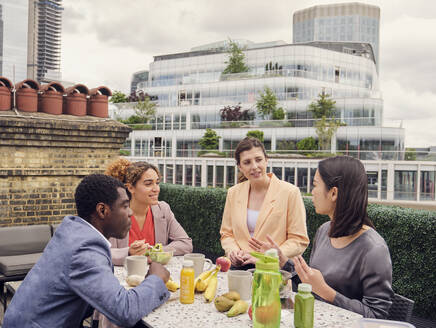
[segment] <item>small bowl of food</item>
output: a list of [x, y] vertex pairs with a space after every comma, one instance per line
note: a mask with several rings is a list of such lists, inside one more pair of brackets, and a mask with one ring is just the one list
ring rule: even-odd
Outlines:
[[163, 265], [169, 264], [168, 263], [173, 256], [173, 251], [155, 251], [153, 250], [149, 252], [150, 259], [154, 262], [157, 262]]

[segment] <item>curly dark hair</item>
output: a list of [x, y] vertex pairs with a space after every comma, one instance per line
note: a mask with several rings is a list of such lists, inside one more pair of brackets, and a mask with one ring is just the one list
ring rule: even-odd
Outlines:
[[[160, 173], [157, 167], [150, 163], [143, 161], [135, 162], [131, 162], [123, 158], [119, 158], [108, 166], [105, 172], [105, 174], [113, 177], [124, 183], [130, 183], [133, 187], [139, 181], [143, 173], [150, 169], [153, 169], [159, 177], [160, 179], [161, 177]], [[126, 188], [129, 199], [131, 197], [130, 192]]]
[[90, 222], [91, 215], [96, 209], [96, 205], [99, 203], [105, 203], [111, 207], [118, 198], [118, 188], [122, 188], [125, 189], [125, 186], [118, 180], [112, 177], [102, 174], [91, 174], [82, 179], [75, 191], [75, 199], [78, 216]]

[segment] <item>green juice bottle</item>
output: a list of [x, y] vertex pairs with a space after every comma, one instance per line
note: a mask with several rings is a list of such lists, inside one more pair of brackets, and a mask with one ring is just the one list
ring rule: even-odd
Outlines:
[[313, 328], [314, 324], [314, 297], [311, 292], [313, 287], [309, 284], [303, 283], [298, 284], [298, 292], [295, 297], [294, 312], [294, 324], [295, 328]]

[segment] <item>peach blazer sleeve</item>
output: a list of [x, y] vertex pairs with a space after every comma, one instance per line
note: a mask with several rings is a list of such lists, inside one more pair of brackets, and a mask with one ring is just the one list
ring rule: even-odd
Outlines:
[[226, 197], [226, 201], [223, 214], [221, 228], [220, 227], [221, 243], [222, 247], [224, 250], [227, 257], [231, 251], [235, 250], [239, 250], [241, 249], [237, 242], [236, 243], [235, 237], [233, 233], [232, 222], [232, 213], [231, 215], [232, 209], [233, 196], [234, 186], [228, 190], [228, 192]]
[[[299, 189], [290, 183], [280, 180], [272, 174], [268, 174], [271, 178], [270, 185], [259, 213], [253, 237], [261, 241], [267, 242], [266, 236], [270, 235], [275, 242], [279, 245], [283, 253], [288, 257], [292, 257], [303, 253], [309, 243], [306, 225], [306, 214], [305, 209]], [[247, 181], [230, 188], [227, 196], [220, 233], [222, 247], [227, 254], [234, 250], [239, 250], [254, 251], [248, 243], [250, 236], [247, 225], [247, 210], [249, 187], [249, 182]]]

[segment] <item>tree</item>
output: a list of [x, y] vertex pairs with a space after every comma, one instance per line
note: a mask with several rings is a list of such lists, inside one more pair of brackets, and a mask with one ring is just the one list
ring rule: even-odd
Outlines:
[[321, 150], [328, 150], [331, 146], [331, 140], [333, 136], [336, 132], [341, 123], [334, 119], [335, 111], [335, 106], [336, 102], [328, 98], [331, 96], [323, 92], [318, 95], [318, 99], [312, 102], [309, 106], [309, 111], [312, 112], [313, 117], [316, 119], [315, 125], [316, 129], [316, 133], [318, 137], [318, 145]]
[[237, 43], [231, 40], [229, 40], [229, 52], [230, 54], [228, 60], [225, 62], [227, 65], [223, 72], [223, 74], [230, 74], [247, 72], [249, 71], [249, 67], [245, 64], [245, 55], [242, 51], [242, 50], [238, 45]]
[[115, 103], [123, 103], [128, 102], [128, 99], [126, 95], [120, 91], [114, 91], [111, 97], [110, 102]]
[[200, 145], [202, 149], [211, 150], [216, 150], [218, 149], [220, 136], [217, 135], [216, 131], [213, 130], [209, 128], [207, 128], [205, 133], [201, 139], [199, 141], [199, 145]]
[[325, 93], [326, 92], [323, 92], [318, 95], [318, 99], [313, 102], [309, 105], [309, 111], [312, 112], [313, 116], [315, 119], [319, 119], [323, 117], [324, 116], [327, 118], [333, 118], [335, 113], [334, 114], [335, 106], [336, 102], [330, 99], [330, 95]]
[[317, 141], [312, 137], [308, 137], [301, 140], [297, 143], [297, 149], [299, 150], [303, 150], [308, 151], [317, 150]]
[[411, 161], [415, 161], [417, 157], [416, 150], [417, 149], [411, 148], [406, 148], [405, 156], [405, 160]]
[[129, 103], [130, 102], [134, 102], [143, 101], [147, 98], [151, 98], [146, 92], [145, 94], [143, 90], [136, 91], [138, 92], [133, 91], [128, 98]]
[[277, 147], [275, 148], [279, 151], [290, 150], [295, 150], [296, 148], [296, 143], [292, 140], [282, 140], [277, 143]]
[[275, 120], [283, 120], [285, 117], [285, 113], [284, 109], [280, 107], [280, 108], [277, 109], [273, 111], [272, 115], [272, 119]]
[[143, 124], [144, 123], [148, 123], [149, 120], [155, 115], [156, 111], [156, 104], [152, 102], [151, 102], [149, 97], [145, 97], [143, 101], [139, 100], [134, 107], [135, 113], [135, 115], [139, 117]]
[[220, 115], [222, 120], [225, 121], [244, 121], [253, 120], [254, 118], [254, 113], [247, 109], [242, 111], [242, 107], [239, 103], [238, 105], [232, 106], [226, 106], [220, 110]]
[[285, 112], [283, 108], [277, 108], [278, 101], [276, 96], [274, 92], [269, 87], [265, 87], [263, 92], [260, 93], [260, 98], [257, 100], [256, 105], [258, 113], [264, 118], [268, 119], [271, 118], [275, 120], [280, 120], [285, 118]]
[[264, 132], [260, 130], [251, 130], [253, 131], [248, 131], [246, 135], [248, 137], [252, 137], [256, 138], [263, 143], [264, 141]]

